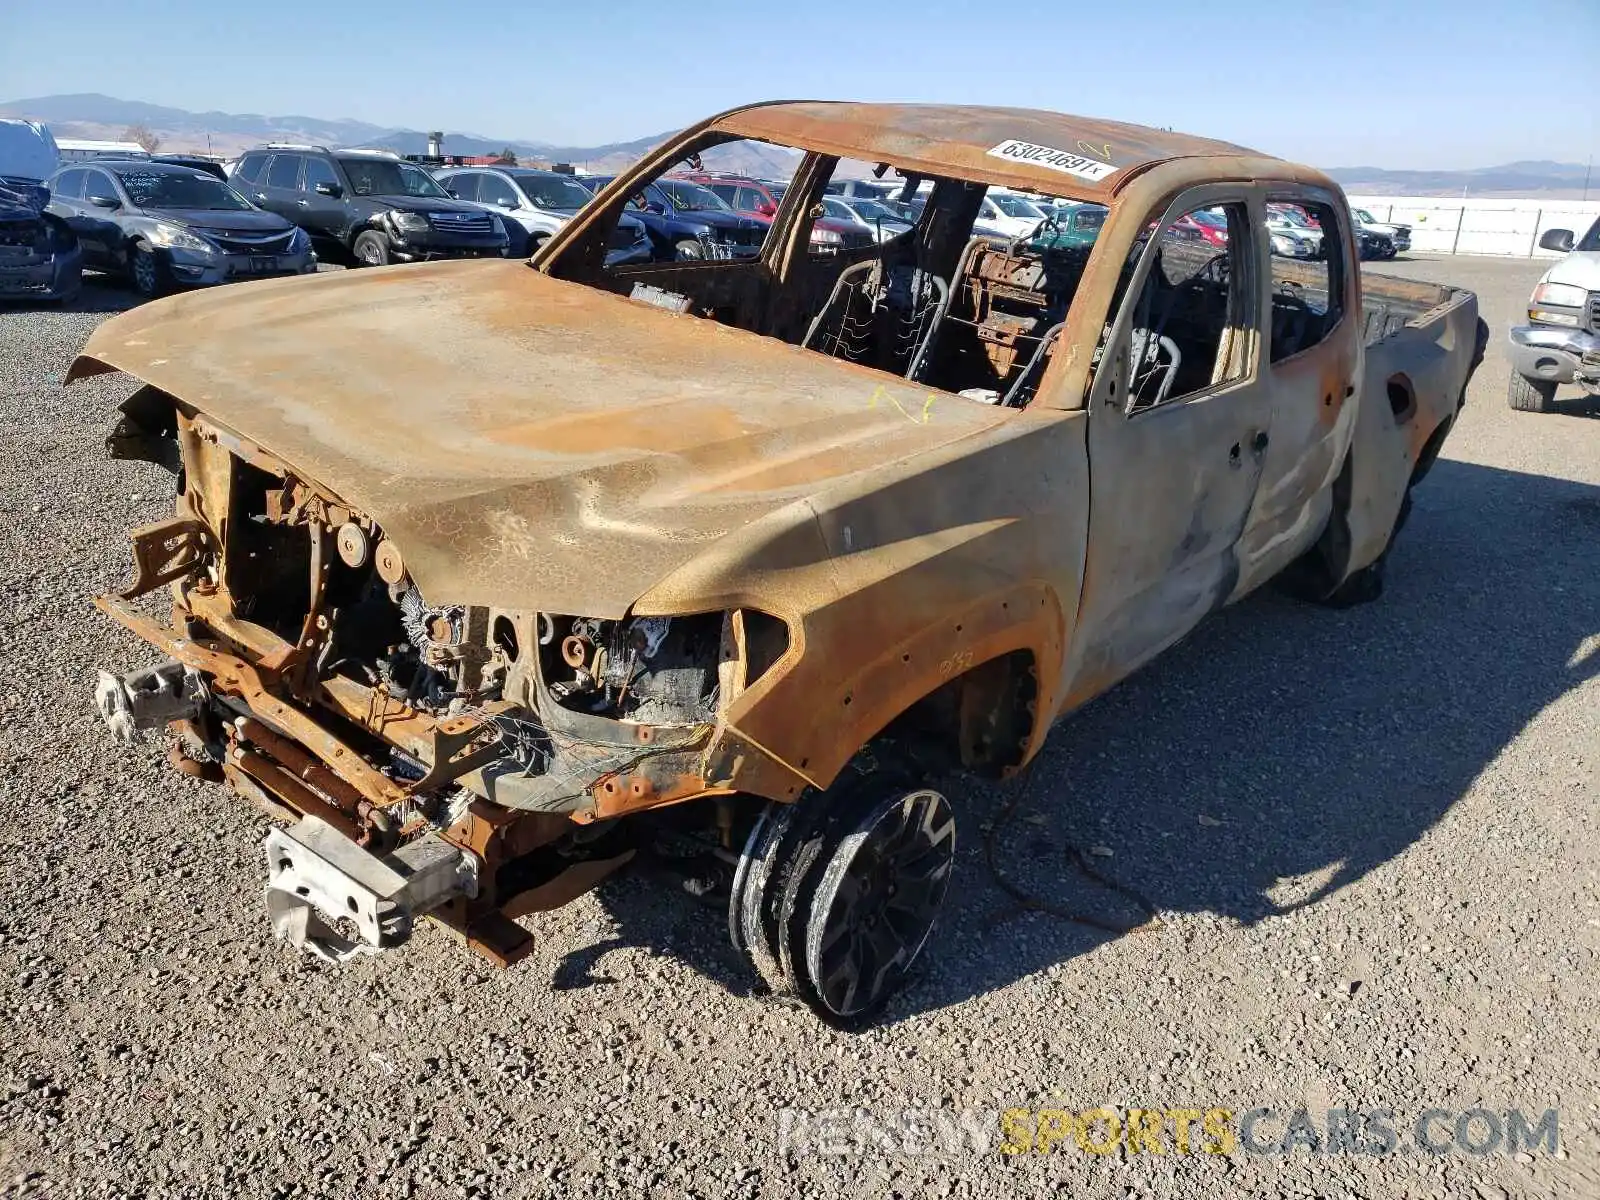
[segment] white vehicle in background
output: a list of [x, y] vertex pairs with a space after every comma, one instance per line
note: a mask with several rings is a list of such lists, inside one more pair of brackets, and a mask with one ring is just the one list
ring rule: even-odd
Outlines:
[[566, 224], [591, 198], [591, 193], [571, 177], [562, 173], [531, 168], [497, 166], [493, 167], [452, 167], [435, 170], [434, 175], [440, 185], [459, 199], [476, 203], [514, 221], [526, 232], [528, 253], [536, 252], [546, 238]]
[[63, 138], [56, 141], [61, 162], [75, 162], [103, 158], [127, 160], [134, 159], [142, 160], [151, 158], [151, 153], [137, 142], [122, 140], [79, 139]]
[[[972, 231], [977, 236], [1013, 239], [1027, 236], [1034, 232], [1046, 218], [1047, 210], [1030, 198], [998, 188], [990, 188], [981, 203]], [[904, 184], [848, 180], [829, 185], [830, 190], [824, 198], [855, 205], [859, 201], [875, 201], [907, 223], [918, 219], [932, 192], [932, 180], [921, 181], [910, 198], [901, 200]]]
[[1508, 399], [1511, 409], [1546, 413], [1552, 409], [1559, 384], [1577, 384], [1590, 396], [1600, 396], [1600, 218], [1578, 239], [1570, 229], [1548, 229], [1539, 240], [1540, 248], [1566, 254], [1546, 271], [1533, 290], [1527, 309], [1527, 323], [1508, 330], [1512, 363]]
[[1360, 229], [1368, 233], [1386, 236], [1391, 240], [1397, 253], [1408, 251], [1411, 244], [1411, 225], [1377, 222], [1369, 211], [1361, 208], [1351, 208], [1352, 216]]
[[990, 188], [981, 205], [977, 220], [980, 224], [989, 226], [1009, 238], [1025, 237], [1032, 234], [1046, 218], [1047, 212], [1037, 203], [1022, 195], [997, 188]]

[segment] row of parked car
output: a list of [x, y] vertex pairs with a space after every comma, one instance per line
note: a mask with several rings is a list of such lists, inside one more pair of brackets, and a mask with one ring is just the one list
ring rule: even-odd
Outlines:
[[[279, 144], [254, 148], [227, 165], [186, 155], [60, 163], [47, 129], [28, 122], [4, 122], [0, 163], [10, 149], [12, 189], [0, 196], [0, 292], [61, 299], [74, 295], [82, 267], [124, 275], [143, 296], [157, 296], [173, 287], [312, 272], [321, 257], [360, 266], [442, 258], [528, 256], [581, 209], [610, 176], [583, 176], [515, 166], [429, 166], [382, 151]], [[607, 263], [755, 257], [785, 193], [782, 182], [685, 169], [643, 186], [611, 234]], [[829, 184], [809, 233], [811, 251], [820, 256], [859, 249], [905, 233], [920, 217], [930, 185], [908, 191], [903, 181], [841, 180]], [[982, 199], [973, 233], [1054, 246], [1089, 246], [1105, 222], [1106, 209], [992, 188]], [[1295, 206], [1268, 206], [1272, 252], [1292, 258], [1320, 258], [1322, 234], [1309, 214]], [[1389, 258], [1409, 247], [1409, 228], [1377, 224], [1357, 211], [1362, 258]], [[1197, 212], [1181, 220], [1172, 235], [1225, 245], [1228, 228], [1220, 213]]]

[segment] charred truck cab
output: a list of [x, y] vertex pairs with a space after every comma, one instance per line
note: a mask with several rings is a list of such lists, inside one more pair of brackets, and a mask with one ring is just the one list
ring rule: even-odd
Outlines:
[[[517, 921], [591, 889], [664, 827], [700, 842], [728, 895], [728, 933], [761, 978], [843, 1026], [867, 1021], [905, 984], [930, 937], [952, 873], [958, 806], [931, 780], [1012, 773], [1036, 755], [1052, 723], [1143, 665], [1213, 611], [1275, 578], [1310, 600], [1341, 605], [1374, 597], [1409, 495], [1446, 438], [1485, 343], [1470, 292], [1362, 275], [1343, 194], [1323, 175], [1220, 142], [1037, 111], [801, 102], [740, 108], [687, 131], [603, 189], [527, 263], [454, 261], [274, 282], [151, 303], [102, 324], [69, 374], [123, 371], [139, 380], [109, 441], [114, 456], [164, 463], [180, 480], [174, 517], [133, 533], [134, 581], [99, 605], [163, 656], [157, 667], [99, 679], [98, 707], [120, 737], [168, 726], [177, 768], [224, 784], [294, 822], [267, 835], [268, 912], [280, 937], [335, 959], [397, 945], [424, 914], [501, 964], [527, 953], [534, 934]], [[710, 148], [741, 138], [800, 152], [796, 173], [754, 257], [624, 264], [607, 257], [631, 196]], [[910, 229], [880, 242], [812, 255], [810, 230], [842, 158], [875, 163], [927, 197]], [[975, 224], [989, 186], [1102, 207], [1105, 226], [1089, 244], [990, 235]], [[1268, 214], [1287, 204], [1318, 220], [1329, 252], [1307, 265], [1272, 256]], [[1195, 239], [1190, 212], [1225, 223], [1225, 241]], [[167, 587], [170, 621], [139, 599]]]

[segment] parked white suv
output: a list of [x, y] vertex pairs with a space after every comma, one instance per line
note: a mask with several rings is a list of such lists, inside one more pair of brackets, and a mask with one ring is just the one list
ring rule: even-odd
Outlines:
[[1030, 198], [998, 188], [989, 188], [976, 219], [979, 225], [991, 227], [1011, 239], [1031, 235], [1047, 217], [1046, 211]]
[[1528, 307], [1528, 324], [1512, 327], [1509, 332], [1512, 364], [1508, 401], [1513, 409], [1538, 412], [1550, 411], [1559, 384], [1575, 383], [1591, 395], [1600, 395], [1600, 219], [1595, 220], [1579, 242], [1569, 229], [1548, 229], [1539, 241], [1539, 247], [1567, 254], [1547, 270], [1533, 290]]
[[549, 235], [557, 231], [592, 198], [591, 193], [568, 174], [530, 168], [498, 166], [494, 167], [454, 167], [437, 170], [435, 176], [441, 186], [458, 198], [480, 204], [516, 221], [528, 234], [528, 252], [535, 252]]

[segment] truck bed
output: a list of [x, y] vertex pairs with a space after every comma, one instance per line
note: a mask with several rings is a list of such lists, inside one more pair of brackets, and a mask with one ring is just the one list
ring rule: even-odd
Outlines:
[[[1474, 297], [1472, 293], [1447, 285], [1417, 281], [1400, 277], [1362, 271], [1363, 341], [1370, 347], [1392, 336], [1415, 319], [1439, 307]], [[1274, 276], [1302, 286], [1306, 300], [1315, 308], [1321, 309], [1326, 307], [1326, 267], [1320, 263], [1313, 264], [1274, 259]]]
[[1362, 272], [1362, 299], [1365, 343], [1370, 347], [1390, 337], [1418, 317], [1444, 305], [1459, 305], [1462, 301], [1475, 298], [1473, 293], [1448, 285], [1417, 281], [1390, 275]]

